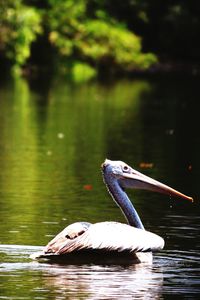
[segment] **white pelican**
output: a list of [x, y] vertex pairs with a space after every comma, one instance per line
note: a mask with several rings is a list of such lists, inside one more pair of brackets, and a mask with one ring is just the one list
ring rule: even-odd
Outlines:
[[49, 242], [42, 252], [32, 254], [31, 257], [35, 259], [47, 258], [53, 260], [65, 260], [69, 262], [75, 262], [80, 260], [84, 261], [103, 262], [109, 261], [117, 263], [127, 260], [131, 263], [152, 262], [152, 252], [162, 249], [164, 246], [164, 240], [159, 236], [144, 229], [142, 222], [139, 216], [125, 191], [126, 188], [140, 189], [144, 189], [179, 197], [193, 201], [193, 199], [175, 190], [170, 187], [159, 182], [135, 170], [122, 161], [113, 161], [106, 159], [102, 166], [103, 178], [109, 192], [114, 200], [121, 209], [127, 220], [128, 224], [124, 224], [117, 222], [109, 221], [92, 224], [85, 222], [77, 222], [68, 226], [54, 238]]

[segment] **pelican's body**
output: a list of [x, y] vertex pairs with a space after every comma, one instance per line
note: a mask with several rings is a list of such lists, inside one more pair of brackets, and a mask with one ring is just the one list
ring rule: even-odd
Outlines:
[[131, 262], [135, 263], [152, 261], [152, 252], [160, 250], [164, 247], [164, 241], [160, 236], [145, 230], [140, 218], [125, 192], [125, 188], [141, 188], [177, 196], [191, 200], [193, 199], [136, 171], [123, 162], [106, 160], [102, 166], [103, 178], [108, 190], [115, 201], [119, 205], [129, 224], [124, 224], [116, 222], [102, 222], [93, 224], [85, 222], [77, 222], [68, 226], [51, 241], [47, 245], [42, 252], [33, 254], [31, 258], [50, 258], [48, 259], [62, 258], [69, 259], [70, 262], [72, 258], [86, 258], [92, 261], [94, 256], [97, 262], [103, 258], [104, 260], [114, 258], [114, 262], [119, 262], [123, 259], [127, 259]]

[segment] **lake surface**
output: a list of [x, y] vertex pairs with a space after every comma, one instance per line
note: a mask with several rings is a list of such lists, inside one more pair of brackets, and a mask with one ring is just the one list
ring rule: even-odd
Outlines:
[[[93, 83], [81, 85], [74, 85], [60, 79], [55, 79], [48, 82], [28, 82], [24, 80], [6, 81], [0, 84], [0, 244], [0, 299], [121, 299], [180, 299], [198, 299], [200, 292], [200, 207], [199, 202], [200, 154], [200, 140], [199, 125], [200, 97], [199, 78], [194, 76], [168, 77], [159, 78], [122, 80], [114, 83]], [[123, 160], [136, 169], [179, 190], [184, 193], [194, 197], [194, 203], [184, 200], [144, 191], [127, 191], [143, 221], [145, 228], [162, 236], [166, 243], [164, 250], [154, 255], [153, 265], [111, 265], [77, 264], [65, 265], [41, 263], [29, 260], [29, 255], [40, 249], [57, 233], [69, 224], [80, 220], [92, 222], [98, 222], [108, 220], [125, 221], [123, 216], [108, 194], [101, 178], [100, 166], [105, 158]]]

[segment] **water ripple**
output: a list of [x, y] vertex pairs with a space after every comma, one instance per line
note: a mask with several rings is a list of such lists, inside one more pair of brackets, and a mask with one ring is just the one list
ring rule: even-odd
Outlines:
[[177, 294], [187, 296], [188, 294], [188, 299], [197, 299], [200, 289], [200, 281], [199, 277], [200, 267], [200, 254], [195, 251], [184, 251], [166, 250], [155, 255], [153, 265], [147, 265], [141, 264], [128, 266], [83, 264], [81, 265], [61, 265], [57, 264], [41, 263], [29, 260], [29, 255], [36, 251], [41, 250], [41, 247], [6, 245], [0, 245], [0, 255], [4, 254], [5, 256], [0, 266], [0, 279], [4, 281], [9, 274], [9, 284], [18, 286], [22, 283], [23, 277], [28, 275], [28, 280], [26, 284], [31, 290], [31, 295], [43, 299], [47, 299], [47, 295], [53, 296], [57, 299], [65, 299], [67, 296], [70, 299], [118, 299], [122, 297], [126, 299], [155, 299], [162, 299], [163, 295], [169, 296]]

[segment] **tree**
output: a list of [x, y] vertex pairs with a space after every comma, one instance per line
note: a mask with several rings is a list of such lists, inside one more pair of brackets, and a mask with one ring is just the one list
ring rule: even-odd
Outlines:
[[92, 15], [89, 6], [89, 2], [82, 0], [49, 0], [45, 2], [29, 0], [22, 2], [22, 0], [4, 1], [3, 7], [4, 11], [0, 32], [1, 30], [0, 51], [2, 57], [6, 57], [11, 63], [15, 71], [21, 69], [26, 63], [31, 54], [31, 46], [33, 42], [38, 46], [34, 48], [40, 53], [41, 41], [38, 35], [47, 40], [49, 49], [54, 49], [54, 61], [62, 72], [72, 74], [75, 78], [80, 77], [82, 72], [86, 79], [92, 77], [103, 70], [113, 73], [120, 72], [131, 72], [135, 70], [143, 70], [149, 68], [152, 64], [156, 62], [156, 56], [150, 53], [142, 53], [141, 39], [132, 32], [126, 28], [125, 23], [119, 22], [114, 18], [110, 18], [106, 11], [99, 9], [94, 9]]
[[11, 63], [13, 71], [19, 73], [20, 69], [25, 64], [31, 53], [30, 51], [32, 42], [36, 40], [38, 34], [42, 32], [41, 21], [41, 16], [34, 7], [30, 7], [23, 5], [21, 0], [6, 0], [2, 2], [1, 8], [0, 29], [0, 57], [7, 59]]

